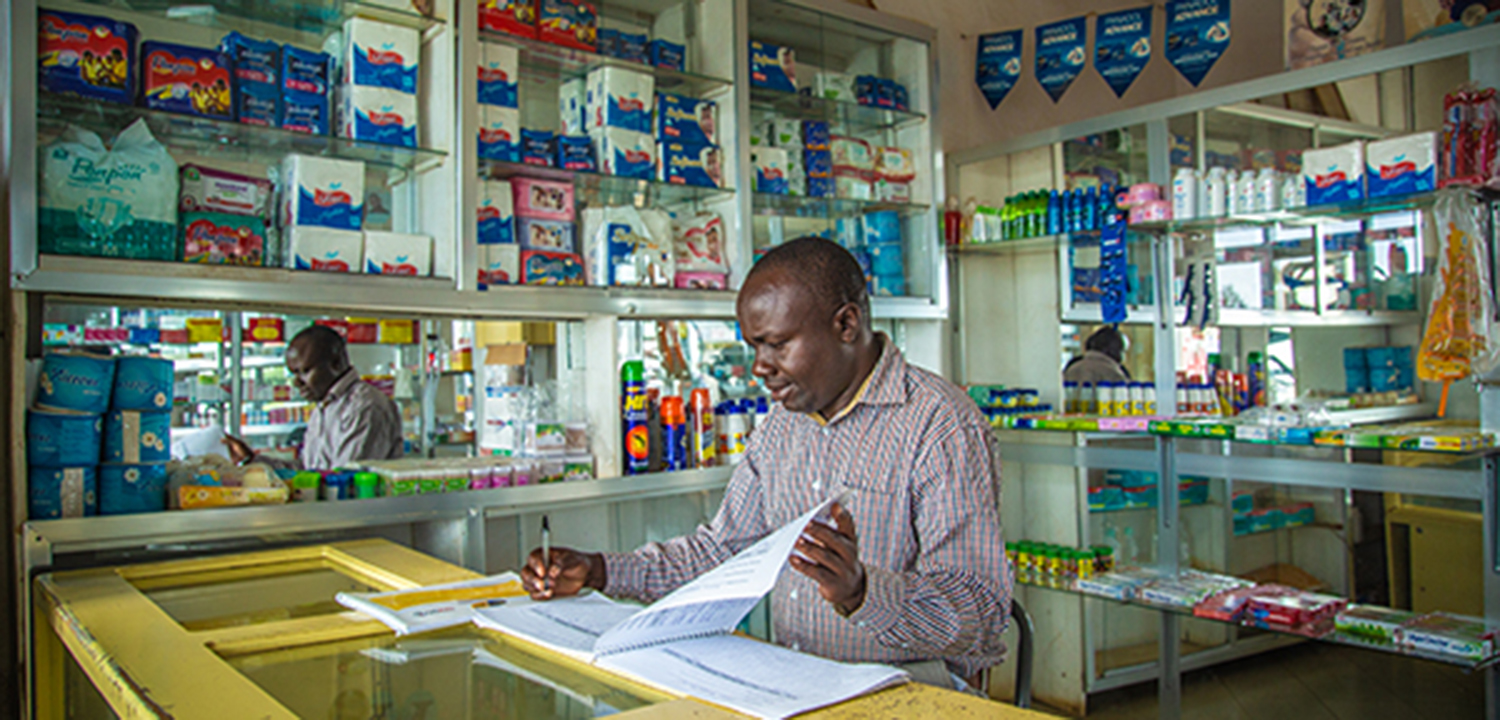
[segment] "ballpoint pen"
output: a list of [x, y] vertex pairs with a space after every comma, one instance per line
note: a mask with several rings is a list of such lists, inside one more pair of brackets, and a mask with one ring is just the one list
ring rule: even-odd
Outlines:
[[548, 516], [544, 515], [542, 519], [541, 528], [541, 538], [544, 567], [543, 573], [545, 579], [550, 573], [550, 530]]

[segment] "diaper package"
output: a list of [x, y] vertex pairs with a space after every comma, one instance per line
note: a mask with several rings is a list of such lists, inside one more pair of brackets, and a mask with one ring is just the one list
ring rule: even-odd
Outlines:
[[520, 272], [520, 247], [516, 243], [480, 245], [478, 263], [479, 267], [478, 284], [481, 290], [491, 285], [503, 285], [520, 283], [522, 279]]
[[152, 135], [144, 120], [138, 120], [119, 134], [112, 148], [107, 150], [98, 135], [70, 126], [39, 153], [41, 182], [38, 194], [38, 239], [40, 252], [46, 253], [165, 260], [177, 259], [178, 166], [173, 158]]
[[786, 149], [778, 148], [761, 147], [751, 150], [751, 160], [755, 173], [755, 185], [754, 192], [766, 194], [785, 195], [789, 193], [788, 176], [788, 155]]
[[521, 216], [517, 221], [517, 234], [522, 248], [569, 253], [575, 252], [574, 223], [568, 221], [546, 220]]
[[590, 136], [594, 143], [596, 158], [601, 173], [648, 180], [655, 177], [655, 143], [650, 134], [611, 127], [591, 131]]
[[37, 81], [40, 88], [53, 92], [68, 93], [125, 104], [133, 104], [137, 80], [136, 49], [138, 30], [133, 24], [104, 17], [42, 9], [38, 9], [38, 72]]
[[191, 263], [239, 265], [259, 267], [265, 265], [266, 245], [266, 222], [260, 217], [213, 212], [185, 212], [181, 215], [182, 241], [182, 261]]
[[587, 83], [586, 78], [573, 78], [560, 83], [559, 92], [560, 135], [580, 136], [587, 134], [587, 126], [585, 122]]
[[786, 176], [787, 180], [787, 195], [795, 197], [801, 197], [806, 196], [806, 188], [807, 172], [804, 155], [800, 148], [789, 148], [787, 152]]
[[797, 91], [795, 67], [795, 54], [793, 49], [752, 40], [750, 44], [750, 65], [752, 86], [794, 93]]
[[829, 143], [832, 154], [833, 165], [835, 170], [843, 169], [859, 171], [874, 171], [874, 155], [871, 147], [866, 141], [856, 138], [840, 136], [832, 136]]
[[221, 40], [220, 51], [231, 60], [233, 71], [232, 95], [235, 114], [241, 123], [272, 127], [279, 127], [281, 89], [278, 79], [281, 62], [281, 45], [273, 41], [253, 39], [232, 31]]
[[839, 198], [868, 201], [874, 199], [873, 176], [870, 172], [846, 169], [836, 169], [833, 177], [834, 195]]
[[874, 171], [879, 179], [901, 183], [908, 183], [916, 178], [916, 168], [914, 159], [910, 150], [897, 147], [880, 147], [874, 149], [875, 163]]
[[478, 75], [478, 103], [513, 108], [518, 108], [518, 90], [519, 50], [513, 46], [496, 43], [480, 43], [481, 60]]
[[538, 10], [537, 37], [543, 41], [592, 52], [596, 49], [597, 13], [593, 4], [582, 0], [537, 0]]
[[728, 273], [728, 265], [724, 245], [724, 231], [722, 218], [716, 213], [702, 213], [693, 216], [677, 218], [673, 224], [675, 268], [680, 276], [685, 272], [705, 272]]
[[316, 226], [358, 232], [362, 227], [364, 188], [364, 163], [356, 161], [293, 154], [286, 157], [282, 162], [283, 202], [282, 224], [293, 226]]
[[342, 62], [345, 82], [350, 85], [383, 88], [413, 95], [417, 92], [418, 64], [420, 49], [420, 35], [416, 29], [387, 24], [359, 17], [347, 20], [344, 27]]
[[1437, 186], [1437, 162], [1438, 142], [1436, 133], [1426, 132], [1367, 143], [1366, 150], [1367, 190], [1370, 198], [1398, 196], [1435, 190]]
[[234, 120], [231, 84], [231, 66], [228, 58], [216, 50], [159, 42], [148, 41], [142, 44], [142, 97], [145, 107], [221, 120]]
[[778, 147], [800, 151], [804, 146], [802, 121], [794, 119], [776, 119], [770, 121], [768, 125], [769, 144], [774, 147]]
[[430, 236], [376, 231], [365, 231], [364, 237], [363, 259], [366, 273], [371, 274], [425, 277], [430, 276], [432, 266], [433, 242]]
[[332, 272], [355, 273], [362, 272], [363, 233], [357, 231], [337, 230], [324, 227], [297, 226], [289, 229], [286, 236], [288, 245], [287, 264], [291, 269]]
[[650, 41], [647, 46], [647, 51], [649, 64], [656, 67], [670, 69], [680, 72], [684, 71], [686, 49], [684, 45], [659, 38]]
[[831, 152], [826, 150], [805, 150], [800, 153], [803, 170], [807, 178], [831, 178], [833, 173], [833, 164]]
[[521, 217], [570, 222], [574, 219], [574, 189], [570, 183], [518, 177], [511, 184], [514, 194], [514, 208], [516, 216]]
[[478, 210], [478, 243], [483, 245], [515, 242], [514, 227], [514, 215], [511, 183], [503, 180], [488, 180], [481, 183]]
[[417, 147], [417, 105], [415, 96], [385, 88], [354, 85], [343, 88], [344, 101], [340, 126], [340, 135], [352, 139], [408, 147]]
[[535, 0], [479, 0], [479, 20], [481, 29], [485, 30], [505, 32], [514, 35], [533, 38], [537, 36], [537, 21]]
[[719, 188], [722, 183], [722, 165], [718, 148], [710, 145], [696, 145], [678, 142], [661, 142], [658, 149], [660, 173], [658, 179], [667, 183]]
[[658, 139], [664, 142], [675, 142], [687, 145], [717, 145], [717, 102], [667, 93], [656, 93], [656, 134]]
[[618, 128], [649, 134], [652, 129], [652, 107], [654, 95], [654, 77], [648, 73], [616, 67], [601, 67], [588, 72], [585, 101], [586, 126], [589, 131], [606, 128]]
[[826, 99], [843, 102], [857, 102], [854, 76], [842, 73], [832, 72], [818, 72], [814, 79], [814, 96]]
[[184, 165], [181, 170], [180, 211], [185, 212], [213, 212], [255, 216], [263, 218], [270, 218], [273, 189], [271, 182], [267, 179], [237, 174], [197, 165]]
[[520, 161], [520, 113], [518, 109], [481, 105], [479, 109], [479, 122], [478, 157], [488, 159], [514, 163]]
[[1307, 206], [1314, 206], [1358, 201], [1364, 199], [1365, 170], [1364, 143], [1358, 141], [1334, 147], [1304, 150], [1302, 176], [1307, 190]]
[[576, 254], [538, 250], [523, 250], [520, 255], [525, 284], [558, 286], [583, 285], [584, 275], [583, 264]]
[[642, 286], [671, 287], [676, 274], [671, 219], [664, 211], [652, 208], [641, 209], [630, 206], [587, 207], [582, 214], [583, 240], [588, 284], [598, 286]]
[[556, 163], [557, 149], [556, 137], [552, 131], [527, 129], [523, 128], [521, 132], [520, 147], [521, 162], [528, 165], [551, 167]]

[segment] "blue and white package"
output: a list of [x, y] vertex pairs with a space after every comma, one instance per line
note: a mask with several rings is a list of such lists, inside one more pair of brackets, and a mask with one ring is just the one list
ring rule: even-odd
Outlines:
[[750, 66], [752, 86], [794, 93], [798, 90], [795, 75], [795, 54], [793, 49], [752, 40], [750, 44]]
[[279, 126], [281, 89], [278, 80], [281, 62], [281, 45], [273, 41], [256, 40], [232, 31], [221, 42], [221, 51], [233, 62], [233, 104], [240, 123], [272, 127]]
[[557, 139], [553, 132], [544, 130], [521, 129], [520, 146], [521, 163], [532, 165], [550, 167], [556, 165], [557, 151]]
[[894, 211], [881, 211], [866, 214], [862, 220], [862, 241], [866, 246], [889, 245], [901, 245], [902, 239], [900, 216]]
[[598, 28], [596, 32], [596, 53], [608, 57], [619, 57], [621, 30], [610, 28]]
[[343, 62], [345, 79], [349, 85], [384, 88], [408, 94], [417, 93], [420, 34], [416, 29], [383, 23], [355, 16], [345, 22], [343, 39], [344, 53]]
[[717, 145], [717, 102], [666, 93], [656, 93], [656, 137], [663, 142], [673, 142], [688, 145]]
[[108, 463], [99, 465], [97, 470], [99, 513], [105, 515], [163, 511], [167, 506], [166, 497], [168, 478], [165, 463], [119, 464]]
[[1436, 190], [1436, 167], [1439, 142], [1434, 132], [1416, 134], [1369, 142], [1366, 147], [1367, 195], [1372, 198], [1397, 196]]
[[831, 178], [833, 174], [833, 164], [831, 151], [825, 150], [813, 150], [809, 149], [802, 152], [802, 165], [807, 178]]
[[871, 273], [876, 276], [887, 275], [903, 275], [904, 271], [903, 250], [900, 243], [894, 244], [874, 244], [865, 246], [865, 250], [869, 253]]
[[587, 83], [584, 78], [575, 78], [564, 81], [559, 88], [559, 134], [569, 136], [578, 136], [587, 134], [587, 127], [585, 122]]
[[519, 50], [513, 46], [496, 43], [481, 43], [481, 60], [478, 73], [478, 103], [511, 108], [518, 108], [518, 90]]
[[556, 140], [557, 150], [557, 159], [556, 166], [563, 169], [584, 172], [598, 172], [598, 167], [594, 154], [594, 148], [591, 140], [587, 135], [581, 136], [558, 136]]
[[27, 410], [26, 424], [27, 462], [33, 466], [50, 466], [54, 467], [92, 465], [98, 462], [101, 444], [102, 425], [101, 416], [90, 413], [38, 410]]
[[898, 84], [891, 80], [885, 79], [879, 79], [877, 83], [876, 106], [884, 108], [895, 108]]
[[588, 72], [585, 101], [586, 109], [586, 126], [589, 131], [607, 127], [630, 130], [642, 133], [650, 133], [652, 128], [652, 113], [654, 97], [654, 77], [649, 73], [617, 67], [602, 67]]
[[524, 217], [518, 219], [517, 230], [520, 245], [526, 249], [571, 253], [575, 252], [575, 224], [571, 222]]
[[111, 408], [118, 410], [166, 411], [171, 409], [174, 397], [174, 364], [171, 360], [142, 356], [124, 356], [117, 359], [113, 386]]
[[1306, 189], [1308, 206], [1314, 206], [1361, 201], [1364, 196], [1365, 172], [1364, 143], [1357, 141], [1339, 146], [1307, 150], [1303, 152], [1302, 175]]
[[43, 520], [92, 516], [97, 514], [97, 502], [96, 469], [91, 462], [88, 466], [59, 467], [43, 466], [32, 466], [28, 473], [29, 519], [34, 520]]
[[829, 124], [825, 121], [807, 120], [802, 122], [802, 134], [804, 146], [807, 150], [830, 150], [830, 135]]
[[316, 226], [356, 232], [362, 229], [364, 190], [364, 164], [358, 161], [294, 154], [286, 157], [282, 164], [283, 192], [285, 208], [281, 219], [282, 225], [301, 226]]
[[332, 86], [332, 59], [327, 53], [302, 49], [289, 45], [282, 47], [281, 84], [283, 91], [326, 98], [329, 94]]
[[511, 184], [503, 180], [488, 180], [481, 183], [478, 213], [478, 235], [477, 242], [482, 245], [509, 243], [515, 242], [514, 225], [514, 204]]
[[134, 103], [138, 72], [136, 47], [139, 32], [133, 24], [103, 17], [37, 8], [38, 30], [38, 87], [52, 92], [69, 93], [125, 104]]
[[478, 157], [485, 159], [516, 163], [520, 161], [520, 112], [516, 109], [493, 106], [479, 106], [480, 122], [478, 144]]
[[605, 174], [649, 180], [655, 178], [655, 142], [649, 133], [610, 127], [591, 131], [590, 137], [594, 144], [599, 171]]
[[674, 70], [680, 72], [684, 70], [685, 64], [685, 46], [677, 43], [662, 39], [653, 39], [648, 44], [648, 54], [649, 64], [656, 67]]
[[698, 145], [675, 142], [662, 142], [659, 146], [658, 155], [660, 159], [660, 181], [675, 184], [719, 188], [722, 183], [722, 165], [718, 147], [710, 145]]
[[806, 177], [806, 191], [808, 197], [833, 197], [835, 190], [835, 185], [833, 177], [822, 178], [818, 177]]
[[647, 49], [648, 43], [648, 35], [623, 32], [619, 32], [617, 38], [612, 57], [643, 64], [648, 63], [649, 58]]
[[237, 82], [233, 95], [234, 110], [239, 122], [264, 127], [279, 127], [281, 118], [280, 100], [281, 94], [276, 86], [260, 83]]
[[751, 161], [755, 171], [755, 183], [754, 192], [764, 194], [785, 195], [789, 193], [788, 172], [788, 157], [787, 150], [780, 148], [752, 148]]
[[316, 135], [329, 135], [331, 124], [329, 102], [327, 96], [288, 91], [282, 94], [280, 124], [280, 128]]
[[171, 412], [146, 412], [126, 410], [115, 410], [105, 417], [101, 458], [103, 462], [146, 463], [165, 462], [170, 460], [170, 438]]
[[855, 78], [855, 93], [857, 102], [861, 105], [874, 106], [878, 104], [879, 90], [881, 79], [872, 75], [860, 75]]
[[116, 365], [113, 358], [78, 352], [49, 352], [44, 357], [38, 379], [36, 404], [39, 409], [75, 411], [101, 415], [108, 408]]
[[347, 86], [343, 91], [344, 103], [341, 135], [351, 139], [408, 147], [417, 147], [417, 109], [415, 96], [386, 88], [361, 86]]

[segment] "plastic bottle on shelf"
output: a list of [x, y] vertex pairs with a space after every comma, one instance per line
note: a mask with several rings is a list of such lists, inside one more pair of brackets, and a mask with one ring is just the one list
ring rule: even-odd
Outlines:
[[1061, 197], [1058, 190], [1054, 189], [1049, 192], [1047, 208], [1047, 234], [1052, 235], [1060, 235], [1063, 231], [1062, 224]]
[[1145, 404], [1144, 383], [1136, 381], [1128, 383], [1129, 399], [1130, 403], [1129, 408], [1128, 415], [1135, 416], [1140, 416], [1145, 414]]
[[1157, 407], [1156, 388], [1154, 383], [1144, 383], [1143, 391], [1144, 405], [1144, 415], [1153, 416], [1157, 414]]
[[1257, 212], [1268, 212], [1277, 210], [1281, 203], [1281, 177], [1274, 168], [1263, 168], [1258, 173], [1256, 177], [1255, 203]]
[[1198, 206], [1197, 194], [1199, 183], [1198, 175], [1193, 168], [1178, 168], [1173, 178], [1172, 189], [1173, 218], [1177, 220], [1191, 219], [1197, 214]]
[[1228, 199], [1230, 182], [1227, 171], [1219, 166], [1209, 170], [1207, 184], [1207, 209], [1206, 216], [1211, 217], [1220, 217], [1228, 214]]
[[730, 401], [725, 413], [727, 444], [725, 456], [727, 463], [731, 465], [737, 465], [743, 459], [746, 447], [746, 439], [748, 435], [748, 427], [747, 418], [743, 407], [739, 402]]
[[1237, 178], [1233, 184], [1233, 201], [1230, 214], [1241, 214], [1255, 212], [1255, 176], [1253, 171], [1246, 170], [1239, 173]]

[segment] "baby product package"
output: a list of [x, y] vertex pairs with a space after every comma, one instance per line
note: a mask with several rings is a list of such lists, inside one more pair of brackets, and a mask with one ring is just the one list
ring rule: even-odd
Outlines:
[[237, 174], [197, 165], [184, 165], [181, 170], [180, 211], [185, 212], [216, 212], [269, 218], [274, 188], [268, 179]]
[[856, 102], [855, 77], [847, 74], [834, 72], [817, 72], [814, 81], [814, 96], [842, 102]]
[[515, 163], [520, 161], [520, 113], [518, 109], [481, 105], [479, 109], [479, 121], [478, 158]]
[[53, 92], [68, 93], [126, 104], [134, 103], [137, 79], [136, 50], [138, 31], [133, 24], [104, 17], [43, 9], [37, 9], [38, 27], [38, 87]]
[[344, 79], [347, 84], [359, 86], [378, 87], [413, 95], [417, 92], [420, 36], [416, 29], [388, 24], [356, 16], [345, 22], [342, 43], [342, 59]]
[[556, 166], [562, 169], [592, 173], [598, 171], [592, 140], [586, 135], [581, 136], [560, 136], [556, 137], [557, 147], [557, 157]]
[[417, 147], [417, 103], [414, 95], [383, 88], [353, 85], [344, 87], [342, 92], [344, 101], [340, 126], [340, 135], [352, 139], [408, 147]]
[[594, 143], [596, 158], [601, 173], [648, 180], [655, 177], [655, 142], [649, 133], [610, 127], [590, 131], [590, 136]]
[[583, 285], [583, 265], [576, 254], [538, 250], [522, 250], [521, 255], [521, 266], [525, 284], [532, 285]]
[[617, 67], [602, 67], [588, 72], [585, 102], [587, 129], [591, 131], [606, 128], [615, 128], [650, 134], [652, 128], [652, 112], [654, 93], [654, 77], [648, 73]]
[[513, 46], [496, 43], [480, 43], [481, 60], [478, 75], [478, 103], [513, 108], [518, 108], [518, 90], [519, 50]]
[[706, 187], [720, 187], [722, 182], [722, 165], [718, 148], [710, 145], [697, 145], [675, 142], [661, 142], [658, 149], [660, 173], [659, 180], [670, 183]]
[[664, 212], [653, 208], [639, 209], [628, 205], [586, 208], [582, 213], [583, 239], [587, 281], [589, 285], [608, 286], [613, 285], [671, 287], [676, 273], [673, 249], [671, 218]]
[[1364, 198], [1365, 168], [1364, 143], [1358, 141], [1334, 147], [1305, 150], [1303, 157], [1302, 175], [1307, 194], [1306, 205], [1313, 206], [1359, 201]]
[[794, 119], [776, 119], [769, 122], [770, 144], [775, 147], [785, 148], [791, 150], [801, 151], [804, 147], [802, 121]]
[[374, 231], [366, 231], [364, 235], [364, 257], [365, 272], [371, 274], [428, 277], [431, 273], [433, 242], [430, 236]]
[[828, 122], [824, 121], [806, 120], [802, 122], [802, 131], [803, 145], [807, 150], [826, 151], [830, 149], [830, 131]]
[[260, 267], [266, 263], [266, 222], [260, 217], [213, 212], [184, 212], [181, 216], [183, 262], [207, 264], [223, 264]]
[[481, 29], [485, 30], [505, 32], [517, 36], [534, 38], [537, 34], [535, 0], [479, 0], [479, 20]]
[[717, 145], [717, 102], [665, 93], [656, 93], [656, 131], [658, 139], [664, 142], [677, 142], [686, 145]]
[[551, 167], [555, 165], [557, 154], [557, 143], [555, 134], [550, 131], [523, 128], [521, 132], [520, 145], [521, 162], [528, 165]]
[[293, 269], [331, 272], [358, 273], [363, 272], [362, 257], [364, 240], [362, 232], [343, 230], [336, 230], [324, 227], [297, 226], [287, 229], [288, 266]]
[[1366, 149], [1367, 191], [1370, 198], [1398, 196], [1435, 190], [1437, 186], [1437, 154], [1439, 145], [1436, 133], [1426, 132], [1367, 143]]
[[169, 152], [155, 140], [144, 120], [138, 120], [119, 134], [112, 148], [107, 150], [98, 135], [70, 126], [40, 153], [41, 179], [38, 195], [38, 249], [44, 253], [164, 260], [177, 259], [178, 167]]
[[294, 154], [286, 157], [282, 162], [283, 203], [282, 224], [294, 226], [317, 226], [357, 232], [362, 228], [364, 189], [364, 163], [357, 161]]
[[663, 39], [658, 38], [650, 41], [647, 46], [648, 60], [653, 67], [672, 69], [680, 72], [684, 70], [686, 49], [684, 45]]
[[880, 147], [874, 149], [875, 161], [875, 171], [878, 178], [894, 182], [906, 183], [916, 179], [916, 168], [912, 153], [908, 149], [896, 147]]
[[574, 219], [574, 191], [572, 183], [524, 178], [516, 178], [511, 184], [514, 191], [514, 207], [516, 216], [570, 222]]
[[528, 249], [571, 253], [575, 251], [574, 224], [569, 221], [547, 220], [527, 217], [520, 217], [517, 223], [517, 231], [522, 247]]
[[491, 244], [479, 246], [479, 269], [478, 286], [483, 289], [490, 285], [519, 284], [522, 279], [520, 273], [520, 247], [516, 244]]
[[233, 120], [231, 64], [227, 57], [216, 50], [168, 43], [148, 41], [142, 44], [142, 97], [145, 107], [221, 120]]
[[561, 83], [559, 91], [560, 134], [568, 136], [579, 136], [588, 133], [585, 121], [587, 82], [585, 78], [572, 78]]
[[281, 62], [281, 45], [273, 41], [254, 39], [232, 31], [221, 40], [220, 49], [231, 61], [233, 69], [233, 101], [235, 113], [241, 123], [273, 127], [279, 126], [281, 89], [278, 79]]
[[750, 65], [752, 86], [794, 93], [797, 91], [795, 67], [795, 54], [793, 49], [752, 40], [750, 44]]
[[511, 183], [503, 180], [488, 180], [481, 183], [478, 213], [478, 242], [482, 245], [515, 242], [513, 201]]
[[282, 128], [318, 135], [328, 135], [332, 126], [330, 99], [333, 83], [332, 59], [327, 53], [305, 50], [287, 45], [282, 47], [281, 96], [281, 115], [280, 124]]
[[702, 213], [688, 217], [681, 217], [674, 221], [674, 249], [675, 267], [679, 275], [685, 272], [708, 272], [727, 273], [728, 265], [724, 243], [723, 221], [717, 213]]
[[597, 13], [593, 4], [582, 0], [538, 0], [538, 38], [547, 42], [592, 52], [596, 49]]
[[835, 170], [844, 169], [865, 172], [873, 171], [875, 159], [871, 146], [865, 141], [861, 139], [841, 136], [833, 136], [829, 139], [833, 165]]
[[785, 195], [789, 193], [788, 178], [788, 155], [786, 150], [781, 148], [762, 148], [752, 149], [751, 159], [755, 172], [755, 192], [769, 194]]

